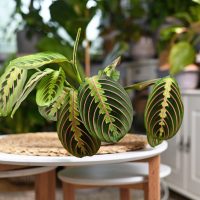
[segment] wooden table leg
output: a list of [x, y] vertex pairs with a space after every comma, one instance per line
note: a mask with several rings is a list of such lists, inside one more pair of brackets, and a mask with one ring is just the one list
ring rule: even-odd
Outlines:
[[120, 188], [120, 200], [130, 200], [130, 190], [127, 188]]
[[75, 187], [71, 184], [64, 182], [62, 183], [63, 187], [63, 200], [75, 200]]
[[51, 171], [36, 175], [35, 184], [35, 199], [38, 200], [55, 200], [56, 181], [56, 177], [55, 170], [53, 170]]
[[148, 188], [148, 199], [151, 200], [160, 200], [160, 156], [158, 155], [149, 159], [149, 171]]

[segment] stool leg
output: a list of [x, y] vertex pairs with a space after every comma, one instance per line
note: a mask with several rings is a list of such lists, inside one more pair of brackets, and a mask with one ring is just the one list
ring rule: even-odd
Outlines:
[[147, 182], [143, 184], [144, 198], [144, 200], [148, 200], [148, 182]]
[[64, 200], [75, 200], [75, 189], [73, 185], [68, 183], [63, 182], [62, 184], [63, 186], [63, 190]]
[[35, 184], [35, 199], [38, 200], [55, 200], [55, 196], [56, 180], [55, 170], [53, 170], [51, 171], [36, 175]]
[[120, 188], [120, 200], [130, 200], [130, 190], [126, 188]]
[[151, 200], [160, 200], [160, 156], [158, 155], [149, 159], [149, 170], [148, 187], [148, 199]]

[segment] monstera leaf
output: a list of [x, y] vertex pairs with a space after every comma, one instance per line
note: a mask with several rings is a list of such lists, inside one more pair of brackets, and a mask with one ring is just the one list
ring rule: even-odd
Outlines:
[[130, 99], [128, 95], [122, 86], [117, 82], [108, 77], [103, 77], [95, 76], [90, 78], [86, 78], [86, 80], [80, 88], [78, 93], [79, 109], [81, 117], [84, 123], [91, 135], [98, 138], [102, 141], [109, 142], [116, 142], [122, 138], [129, 130], [132, 124], [133, 112], [132, 105]]
[[153, 147], [159, 144], [164, 140], [170, 139], [176, 134], [180, 127], [182, 122], [183, 116], [183, 104], [181, 98], [181, 96], [178, 85], [175, 79], [170, 77], [165, 77], [156, 82], [150, 95], [146, 105], [145, 114], [145, 124], [147, 132], [148, 143]]
[[39, 106], [48, 106], [56, 100], [58, 96], [62, 93], [64, 87], [65, 75], [64, 71], [60, 67], [59, 71], [54, 71], [42, 79], [39, 84], [36, 95], [36, 101]]
[[11, 112], [13, 107], [20, 95], [22, 91], [24, 84], [26, 80], [27, 74], [27, 70], [17, 68], [9, 67], [5, 72], [0, 78], [0, 116], [6, 116]]
[[98, 150], [100, 147], [101, 141], [97, 138], [96, 138], [89, 134], [82, 121], [80, 117], [77, 100], [77, 91], [76, 91], [72, 89], [67, 95], [66, 98], [65, 103], [59, 111], [58, 114], [58, 119], [57, 128], [58, 136], [64, 148], [66, 148], [68, 152], [77, 157], [90, 156], [95, 155]]

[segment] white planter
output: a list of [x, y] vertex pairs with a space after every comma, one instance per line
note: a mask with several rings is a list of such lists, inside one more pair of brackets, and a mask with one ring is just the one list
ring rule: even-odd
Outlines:
[[184, 71], [180, 73], [175, 76], [176, 79], [178, 83], [180, 88], [183, 89], [193, 89], [197, 88], [199, 81], [199, 71]]

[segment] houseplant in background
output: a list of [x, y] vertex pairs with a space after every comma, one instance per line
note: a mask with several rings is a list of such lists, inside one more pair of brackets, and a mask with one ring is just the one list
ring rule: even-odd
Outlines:
[[130, 0], [123, 3], [122, 1], [116, 1], [112, 2], [112, 4], [108, 1], [97, 1], [97, 7], [101, 12], [100, 24], [98, 28], [100, 32], [100, 36], [102, 37], [103, 41], [104, 54], [106, 55], [113, 49], [115, 45], [121, 42], [125, 42], [129, 46], [128, 50], [125, 55], [131, 57], [132, 57], [132, 47], [134, 50], [134, 44], [138, 42], [142, 37], [147, 35], [147, 31], [143, 23], [145, 18], [146, 13], [145, 6], [143, 1], [134, 0]]
[[[81, 0], [67, 1], [63, 0], [48, 2], [49, 1], [34, 0], [30, 0], [28, 3], [24, 1], [20, 0], [15, 0], [15, 8], [12, 15], [8, 28], [11, 26], [15, 26], [16, 32], [24, 31], [27, 40], [31, 43], [31, 38], [37, 37], [37, 40], [33, 49], [41, 51], [47, 51], [53, 50], [65, 55], [73, 54], [72, 53], [73, 46], [72, 45], [75, 39], [76, 32], [78, 27], [80, 27], [85, 31], [88, 25], [94, 16], [96, 12], [96, 7], [92, 6], [88, 7], [88, 0]], [[49, 11], [49, 17], [45, 17], [41, 14], [44, 12], [43, 7], [48, 6], [49, 10], [44, 10], [47, 12]], [[84, 59], [84, 55], [81, 50], [79, 53], [79, 60]], [[85, 38], [85, 33], [81, 35], [80, 41], [83, 41]], [[18, 25], [15, 21], [19, 21]], [[26, 54], [26, 51], [22, 52]], [[18, 19], [21, 18], [21, 20]]]
[[[196, 55], [199, 51], [200, 37], [200, 14], [199, 16], [200, 6], [198, 1], [177, 1], [175, 8], [177, 8], [176, 12], [172, 12], [170, 16], [164, 16], [168, 19], [168, 23], [160, 27], [159, 47], [162, 53], [160, 55], [164, 58], [161, 64], [161, 68], [169, 69], [169, 73], [176, 76], [181, 88], [188, 89], [196, 88], [198, 83], [199, 77], [199, 69], [196, 63]], [[167, 5], [171, 6], [172, 11], [172, 6], [173, 2], [169, 1]], [[163, 5], [163, 3], [158, 1], [156, 4]]]
[[[33, 89], [37, 86], [36, 101], [41, 115], [48, 119], [57, 121], [57, 130], [58, 136], [63, 146], [68, 152], [77, 157], [90, 156], [94, 155], [100, 149], [101, 141], [106, 142], [116, 142], [122, 138], [129, 130], [132, 123], [133, 111], [130, 99], [126, 90], [135, 89], [142, 89], [154, 84], [145, 111], [145, 119], [148, 141], [151, 146], [155, 146], [159, 144], [164, 140], [173, 137], [177, 132], [182, 123], [183, 113], [183, 106], [179, 89], [176, 80], [171, 77], [167, 77], [157, 80], [152, 80], [136, 84], [123, 88], [118, 81], [119, 74], [115, 67], [119, 63], [119, 58], [109, 65], [96, 76], [82, 78], [77, 70], [76, 55], [80, 33], [79, 29], [75, 42], [72, 59], [69, 59], [58, 53], [46, 52], [29, 55], [12, 60], [0, 78], [0, 116], [14, 115], [20, 105]], [[26, 81], [27, 75], [31, 71], [36, 72]]]

